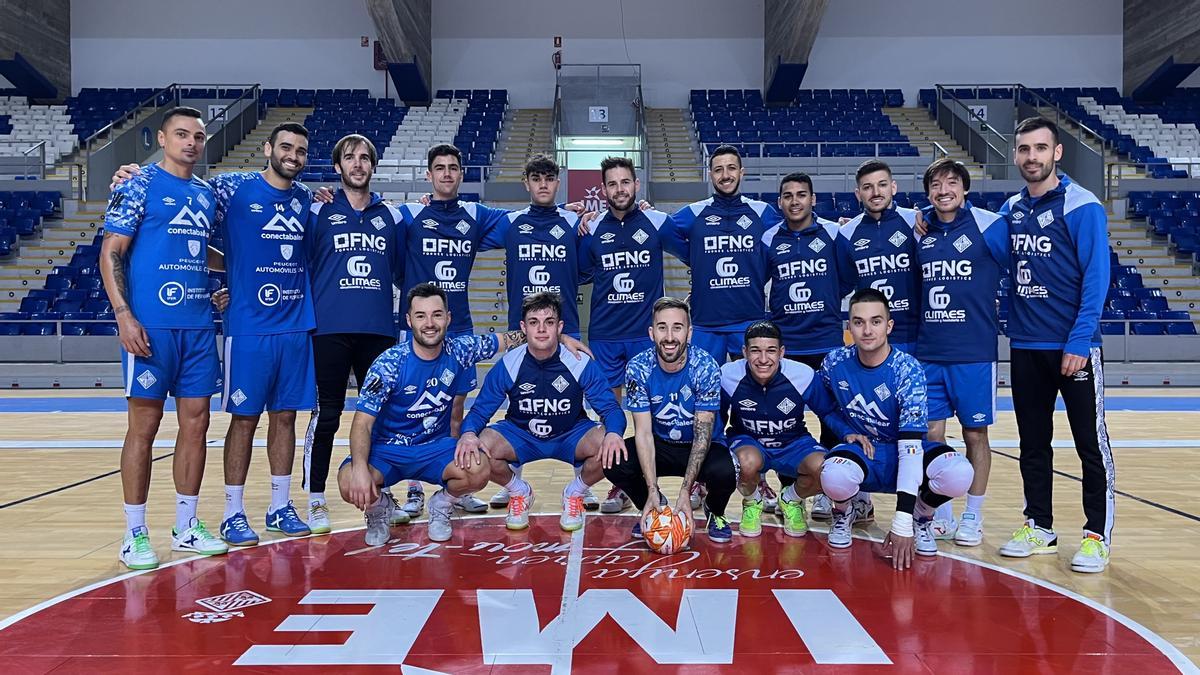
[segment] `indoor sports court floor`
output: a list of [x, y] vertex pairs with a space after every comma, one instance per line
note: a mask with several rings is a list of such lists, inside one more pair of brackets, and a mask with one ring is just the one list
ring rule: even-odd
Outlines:
[[[347, 505], [333, 504], [334, 535], [286, 541], [267, 534], [262, 545], [221, 558], [191, 559], [168, 551], [173, 510], [170, 459], [175, 420], [164, 416], [149, 504], [150, 533], [165, 566], [154, 572], [130, 574], [116, 561], [123, 523], [117, 462], [124, 429], [124, 401], [112, 391], [12, 391], [0, 397], [0, 618], [0, 662], [4, 672], [159, 672], [274, 669], [283, 666], [322, 665], [340, 672], [385, 667], [407, 673], [540, 673], [725, 672], [748, 666], [762, 673], [886, 668], [887, 672], [1195, 672], [1200, 650], [1200, 390], [1111, 389], [1106, 403], [1118, 474], [1113, 563], [1104, 575], [1076, 575], [1067, 568], [1080, 538], [1079, 467], [1059, 412], [1055, 492], [1060, 554], [1017, 561], [999, 558], [996, 549], [1020, 523], [1020, 502], [1015, 426], [1006, 390], [1001, 396], [983, 546], [967, 550], [943, 541], [939, 558], [918, 559], [909, 573], [895, 573], [873, 550], [893, 503], [877, 498], [878, 519], [847, 552], [830, 550], [819, 531], [797, 541], [769, 528], [760, 539], [711, 546], [701, 534], [689, 552], [661, 558], [629, 539], [630, 516], [589, 516], [582, 534], [561, 533], [554, 517], [537, 518], [529, 532], [507, 533], [496, 515], [456, 522], [455, 537], [441, 546], [423, 539], [423, 523], [395, 528], [388, 547], [364, 548], [361, 515]], [[220, 444], [228, 417], [214, 414], [200, 512], [214, 528], [222, 509]], [[539, 498], [535, 511], [553, 514], [571, 472], [567, 466], [540, 461], [526, 470]], [[262, 513], [268, 500], [264, 449], [253, 462], [247, 496], [250, 513]]]

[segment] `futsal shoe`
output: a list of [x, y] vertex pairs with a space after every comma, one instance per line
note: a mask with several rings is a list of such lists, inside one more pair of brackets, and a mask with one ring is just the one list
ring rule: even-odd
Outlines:
[[292, 502], [290, 500], [285, 506], [275, 511], [266, 513], [266, 526], [268, 532], [279, 532], [290, 537], [310, 536], [311, 531], [307, 524], [299, 517]]
[[717, 516], [710, 513], [708, 516], [707, 529], [707, 533], [710, 540], [716, 543], [726, 543], [732, 540], [732, 530], [728, 523], [727, 519], [722, 516]]
[[796, 537], [802, 537], [807, 533], [808, 529], [806, 518], [804, 500], [792, 501], [785, 498], [780, 498], [778, 504], [784, 523], [784, 532], [787, 536]]
[[644, 538], [642, 528], [640, 515], [631, 530], [631, 539], [636, 540], [640, 540]]
[[508, 507], [510, 502], [510, 493], [506, 488], [502, 487], [489, 499], [489, 506], [494, 509], [502, 509]]
[[1013, 534], [1012, 538], [999, 549], [1000, 554], [1007, 557], [1025, 558], [1033, 555], [1050, 554], [1057, 554], [1057, 538], [1054, 532], [1035, 526], [1033, 520], [1027, 520], [1025, 524]]
[[148, 570], [158, 568], [159, 560], [150, 543], [147, 528], [143, 527], [138, 527], [126, 532], [119, 554], [120, 561], [131, 570]]
[[852, 500], [853, 522], [855, 525], [863, 523], [869, 523], [875, 521], [874, 512], [874, 506], [869, 496], [859, 492]]
[[1099, 573], [1105, 570], [1109, 562], [1109, 549], [1104, 543], [1100, 536], [1089, 532], [1082, 540], [1080, 549], [1073, 557], [1071, 563], [1071, 569], [1076, 572], [1083, 573]]
[[619, 513], [629, 508], [633, 505], [630, 499], [620, 488], [614, 486], [600, 506], [600, 512], [604, 514], [614, 514]]
[[227, 544], [207, 530], [204, 523], [196, 518], [192, 518], [190, 527], [179, 533], [176, 528], [172, 527], [172, 551], [191, 552], [207, 556], [224, 554], [228, 552]]
[[[451, 498], [453, 507], [455, 509], [461, 510], [467, 513], [476, 514], [488, 512], [488, 505], [471, 494], [467, 494], [457, 498]], [[429, 508], [433, 508], [431, 499]]]
[[590, 487], [587, 488], [582, 496], [584, 509], [587, 511], [595, 511], [599, 509], [601, 505], [600, 500], [595, 496]]
[[408, 524], [411, 519], [408, 513], [398, 502], [390, 490], [384, 490], [380, 492], [391, 504], [389, 520], [389, 525], [394, 526]]
[[762, 499], [756, 500], [749, 500], [743, 499], [743, 508], [739, 528], [740, 535], [746, 537], [756, 537], [760, 536], [762, 531], [761, 522], [761, 518], [764, 508], [764, 503]]
[[308, 514], [308, 525], [312, 534], [327, 534], [331, 532], [331, 527], [329, 517], [329, 512], [327, 503], [322, 501], [311, 501], [309, 505]]
[[225, 519], [219, 529], [221, 537], [227, 544], [234, 546], [252, 546], [259, 544], [259, 535], [252, 529], [244, 512], [240, 512]]
[[983, 518], [974, 513], [966, 511], [960, 519], [954, 535], [954, 541], [956, 545], [967, 547], [979, 546], [982, 542], [983, 536], [982, 528]]
[[368, 507], [364, 513], [366, 525], [365, 542], [367, 546], [381, 546], [387, 543], [390, 538], [390, 532], [389, 528], [394, 504], [393, 500], [385, 497]]
[[425, 498], [423, 489], [419, 486], [415, 485], [410, 485], [407, 492], [406, 501], [401, 510], [411, 519], [419, 518], [425, 506]]
[[778, 495], [769, 484], [764, 477], [760, 479], [759, 488], [764, 503], [763, 508], [764, 512], [769, 513], [776, 513], [778, 504]]
[[506, 493], [509, 497], [507, 504], [508, 514], [505, 519], [505, 525], [508, 530], [523, 530], [529, 527], [529, 511], [532, 507], [534, 503], [534, 495], [531, 488], [527, 495], [513, 494]]
[[958, 526], [958, 522], [952, 519], [948, 520], [934, 518], [930, 524], [930, 532], [936, 540], [953, 540]]
[[440, 542], [448, 541], [452, 535], [451, 515], [454, 507], [464, 498], [473, 498], [469, 494], [457, 499], [452, 498], [443, 488], [433, 495], [429, 503], [429, 511], [428, 536], [431, 541]]
[[847, 548], [851, 546], [852, 542], [852, 532], [854, 517], [853, 511], [850, 508], [845, 511], [839, 511], [835, 509], [832, 513], [830, 528], [828, 534], [828, 542], [831, 547], [836, 548]]
[[823, 521], [832, 519], [832, 502], [827, 496], [823, 494], [817, 494], [814, 498], [811, 516], [814, 521]]
[[562, 500], [562, 513], [560, 517], [560, 526], [563, 531], [573, 532], [582, 528], [584, 523], [585, 497], [584, 495], [569, 496], [564, 493]]
[[695, 510], [702, 508], [703, 504], [703, 499], [707, 492], [706, 488], [701, 482], [694, 482], [690, 491], [690, 501], [692, 509]]
[[914, 523], [915, 549], [917, 554], [924, 556], [936, 556], [938, 552], [937, 541], [932, 527], [934, 521], [930, 520], [918, 520]]

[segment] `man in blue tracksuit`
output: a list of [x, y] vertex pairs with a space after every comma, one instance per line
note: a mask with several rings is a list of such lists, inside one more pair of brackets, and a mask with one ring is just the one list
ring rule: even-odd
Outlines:
[[1115, 470], [1104, 414], [1100, 319], [1110, 280], [1106, 212], [1094, 194], [1054, 170], [1063, 153], [1056, 125], [1040, 117], [1021, 121], [1015, 132], [1015, 161], [1027, 186], [1005, 203], [1000, 212], [1007, 219], [1011, 241], [1011, 267], [1014, 283], [1008, 329], [1011, 345], [1013, 403], [1021, 442], [1020, 465], [1024, 487], [1026, 523], [1000, 551], [1004, 555], [1018, 557], [1057, 552], [1057, 538], [1052, 529], [1052, 427], [1055, 397], [1062, 393], [1077, 452], [1082, 462], [1083, 505], [1086, 519], [1082, 544], [1070, 563], [1074, 572], [1097, 573], [1107, 568], [1115, 505]]

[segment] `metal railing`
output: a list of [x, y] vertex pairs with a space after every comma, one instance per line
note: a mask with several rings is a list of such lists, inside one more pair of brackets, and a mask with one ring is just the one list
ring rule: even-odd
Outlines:
[[23, 161], [24, 166], [23, 170], [26, 177], [35, 176], [37, 180], [45, 179], [46, 140], [42, 140], [22, 152]]
[[1200, 162], [1192, 161], [1144, 162], [1126, 161], [1106, 162], [1104, 190], [1104, 199], [1109, 200], [1118, 198], [1121, 179], [1125, 179], [1120, 168], [1133, 168], [1142, 171], [1147, 175], [1129, 179], [1142, 180], [1154, 179], [1151, 173], [1152, 168], [1157, 167], [1169, 166], [1174, 170], [1182, 170], [1187, 171], [1189, 179], [1200, 180]]
[[935, 118], [940, 127], [965, 149], [970, 156], [982, 165], [998, 165], [1008, 158], [1008, 149], [1011, 145], [1010, 138], [996, 129], [967, 104], [956, 96], [949, 85], [938, 84], [936, 87], [938, 104], [935, 109]]

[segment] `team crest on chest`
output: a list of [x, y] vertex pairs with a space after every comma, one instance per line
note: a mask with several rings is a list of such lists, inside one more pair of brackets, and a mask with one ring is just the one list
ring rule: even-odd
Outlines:
[[788, 414], [796, 407], [794, 402], [790, 400], [791, 399], [786, 397], [778, 404], [777, 408], [784, 414]]
[[202, 207], [206, 209], [210, 207], [210, 203], [207, 197], [203, 194], [196, 194], [196, 200]]
[[754, 222], [746, 216], [742, 215], [736, 222], [743, 230], [748, 229]]
[[282, 257], [286, 260], [290, 260], [293, 254], [293, 245], [289, 244], [280, 244], [280, 250]]
[[294, 213], [298, 214], [302, 211], [302, 206], [300, 202], [297, 198], [293, 198], [290, 203], [290, 206]]
[[644, 231], [639, 228], [631, 237], [639, 244], [644, 244], [649, 237]]
[[374, 226], [376, 230], [382, 230], [386, 226], [384, 221], [381, 216], [376, 216], [369, 222]]
[[551, 384], [556, 390], [561, 393], [568, 387], [568, 383], [560, 374]]
[[190, 255], [194, 258], [198, 256], [200, 252], [201, 248], [201, 242], [198, 240], [188, 240], [188, 250]]
[[953, 246], [960, 254], [972, 245], [970, 239], [964, 234], [954, 241]]
[[890, 389], [887, 387], [886, 383], [882, 383], [874, 389], [874, 394], [875, 392], [877, 398], [881, 401], [887, 400], [891, 395]]
[[559, 239], [565, 234], [565, 230], [556, 224], [550, 231], [550, 233], [555, 239]]
[[811, 250], [815, 253], [819, 253], [827, 246], [820, 238], [815, 238], [809, 245], [810, 250]]
[[464, 220], [460, 220], [455, 227], [460, 233], [465, 235], [470, 229], [470, 225]]
[[898, 247], [902, 246], [906, 242], [908, 237], [901, 232], [896, 232], [887, 240], [894, 245], [892, 246]]
[[1043, 228], [1047, 227], [1053, 222], [1054, 218], [1052, 211], [1045, 211], [1037, 217], [1037, 221], [1039, 225]]

